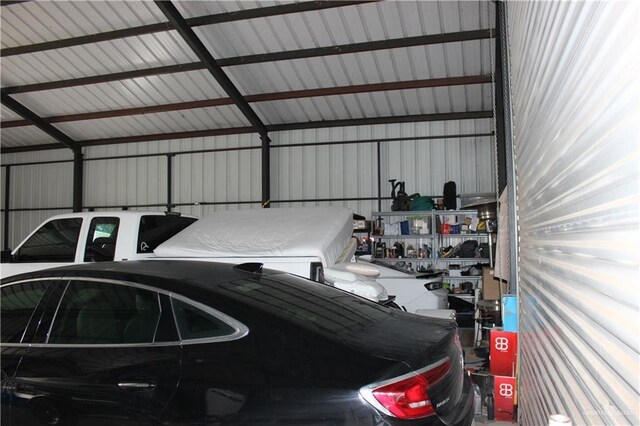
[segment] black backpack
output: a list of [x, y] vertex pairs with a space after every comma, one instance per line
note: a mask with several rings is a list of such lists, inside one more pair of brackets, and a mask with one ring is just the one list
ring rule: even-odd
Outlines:
[[457, 201], [456, 182], [450, 181], [444, 184], [443, 195], [443, 208], [446, 210], [456, 210], [457, 206]]

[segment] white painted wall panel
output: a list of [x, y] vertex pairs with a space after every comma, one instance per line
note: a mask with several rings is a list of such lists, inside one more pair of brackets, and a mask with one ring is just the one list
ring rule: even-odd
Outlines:
[[523, 425], [545, 425], [550, 413], [568, 414], [576, 425], [640, 425], [640, 335], [637, 330], [640, 317], [640, 175], [639, 34], [637, 30], [640, 7], [638, 2], [614, 2], [515, 2], [507, 4], [509, 24], [519, 227], [520, 231], [519, 273], [520, 311], [520, 372], [519, 409]]
[[35, 208], [72, 207], [73, 163], [47, 164], [11, 167], [11, 175], [12, 187], [10, 197], [11, 208]]
[[84, 167], [84, 181], [83, 202], [84, 206], [100, 207], [105, 206], [116, 208], [127, 205], [140, 205], [166, 203], [167, 197], [167, 161], [165, 156], [155, 157], [150, 157], [87, 161]]

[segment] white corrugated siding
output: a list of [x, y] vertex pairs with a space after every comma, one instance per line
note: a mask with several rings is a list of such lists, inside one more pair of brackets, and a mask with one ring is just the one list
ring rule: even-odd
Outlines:
[[155, 157], [129, 158], [105, 160], [88, 161], [84, 163], [84, 178], [83, 205], [95, 207], [106, 206], [116, 208], [128, 205], [141, 205], [166, 203], [167, 195], [167, 161], [165, 156]]
[[[9, 247], [13, 248], [40, 223], [49, 216], [72, 211], [73, 163], [56, 163], [50, 164], [19, 166], [11, 166], [11, 185], [9, 202], [11, 209], [38, 209], [42, 208], [48, 210], [24, 211], [10, 211]], [[2, 155], [3, 163], [8, 163], [6, 155]], [[3, 207], [4, 205], [4, 183], [3, 185]], [[6, 168], [2, 167], [4, 173]]]
[[[227, 205], [200, 205], [204, 203], [244, 202], [255, 201], [258, 208], [261, 197], [261, 151], [257, 149], [179, 155], [174, 158], [173, 203], [192, 203], [197, 205], [187, 212], [193, 213], [199, 212], [204, 215], [219, 209], [227, 210]], [[202, 138], [191, 140], [188, 146], [183, 145], [182, 149], [191, 150], [251, 147], [260, 146], [260, 141], [257, 135], [251, 133], [245, 135], [233, 135], [211, 138]], [[184, 207], [180, 207], [180, 211], [186, 211]]]
[[[387, 179], [405, 180], [408, 193], [418, 192], [424, 195], [441, 195], [444, 183], [451, 180], [456, 181], [458, 193], [495, 192], [494, 146], [491, 137], [477, 137], [410, 141], [381, 142], [382, 197], [390, 197], [390, 185]], [[377, 145], [373, 143], [327, 146], [292, 147], [273, 149], [271, 154], [272, 164], [271, 179], [272, 187], [271, 200], [290, 200], [344, 198], [374, 198], [378, 197], [377, 166]], [[401, 138], [486, 133], [490, 133], [490, 120], [463, 120], [465, 121], [397, 124], [344, 128], [305, 130], [275, 133], [271, 135], [274, 147], [281, 144], [349, 141], [382, 138]], [[372, 211], [378, 211], [377, 200], [332, 202], [331, 205], [344, 205], [368, 217]], [[383, 201], [382, 210], [390, 208], [390, 202]], [[278, 206], [305, 205], [309, 203], [288, 204]]]
[[640, 425], [640, 334], [637, 329], [640, 318], [640, 253], [640, 91], [638, 86], [640, 45], [637, 26], [640, 15], [638, 2], [515, 2], [507, 4], [509, 29], [520, 242], [520, 380], [519, 400], [522, 425], [545, 425], [551, 413], [569, 414], [575, 424]]

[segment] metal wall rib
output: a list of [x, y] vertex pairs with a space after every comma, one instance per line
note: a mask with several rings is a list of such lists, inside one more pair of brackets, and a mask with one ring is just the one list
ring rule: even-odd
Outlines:
[[520, 242], [519, 264], [520, 272], [520, 364], [519, 395], [521, 423], [527, 425], [547, 424], [549, 414], [560, 413], [570, 416], [575, 424], [640, 425], [640, 335], [637, 328], [640, 315], [640, 287], [637, 282], [640, 271], [640, 92], [638, 83], [640, 43], [637, 28], [638, 2], [515, 2], [507, 4], [509, 29]]

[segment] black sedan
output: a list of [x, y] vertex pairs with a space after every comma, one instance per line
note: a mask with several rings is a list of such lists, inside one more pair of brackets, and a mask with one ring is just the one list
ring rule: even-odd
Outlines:
[[2, 425], [278, 425], [469, 425], [473, 418], [473, 394], [462, 364], [462, 355], [454, 322], [425, 318], [384, 307], [337, 289], [290, 275], [262, 269], [260, 264], [231, 265], [201, 262], [152, 260], [78, 265], [20, 275], [2, 282], [1, 315]]

